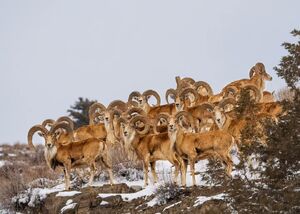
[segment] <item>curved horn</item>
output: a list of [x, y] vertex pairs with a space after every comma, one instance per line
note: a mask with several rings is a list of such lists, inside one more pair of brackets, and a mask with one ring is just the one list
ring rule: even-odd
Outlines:
[[126, 125], [127, 121], [125, 118], [121, 117], [118, 119], [118, 123], [120, 126], [121, 123], [125, 123]]
[[136, 91], [134, 91], [131, 93], [130, 94], [128, 98], [128, 102], [133, 101], [133, 98], [136, 97], [140, 97], [141, 96], [140, 92]]
[[47, 119], [43, 121], [42, 124], [43, 127], [50, 126], [50, 127], [56, 122], [52, 119]]
[[55, 131], [59, 129], [63, 129], [66, 130], [69, 135], [70, 139], [73, 139], [73, 130], [70, 125], [70, 124], [63, 122], [58, 122], [60, 123], [55, 123], [52, 127], [49, 132], [50, 135], [51, 133], [51, 135], [55, 133]]
[[114, 100], [116, 101], [112, 101], [108, 106], [107, 109], [110, 110], [114, 108], [116, 108], [124, 112], [127, 110], [127, 104], [124, 102], [120, 100]]
[[143, 116], [138, 115], [134, 117], [130, 120], [130, 125], [134, 127], [136, 127], [135, 124], [138, 121], [140, 121], [144, 123], [145, 125], [144, 129], [140, 131], [141, 130], [135, 129], [140, 135], [144, 135], [148, 133], [150, 129], [150, 126], [147, 118]]
[[33, 136], [35, 132], [39, 131], [43, 133], [45, 136], [48, 132], [48, 131], [44, 126], [40, 125], [36, 125], [31, 128], [30, 129], [28, 132], [27, 138], [29, 147], [32, 149], [36, 149], [35, 148], [32, 141]]
[[198, 106], [202, 106], [204, 108], [210, 110], [208, 111], [213, 111], [214, 107], [214, 105], [210, 103], [206, 102], [207, 103], [203, 103], [200, 105]]
[[256, 65], [255, 65], [250, 69], [249, 74], [250, 79], [253, 75], [255, 71], [256, 73], [257, 71], [257, 69], [260, 65], [261, 64], [263, 63], [256, 63]]
[[90, 124], [93, 124], [92, 120], [93, 122], [95, 115], [95, 114], [98, 109], [100, 109], [100, 112], [98, 113], [105, 111], [106, 111], [106, 107], [103, 104], [99, 103], [95, 102], [97, 103], [92, 104], [89, 108], [89, 113], [88, 111]]
[[207, 82], [202, 81], [198, 81], [194, 83], [194, 88], [195, 86], [196, 91], [198, 91], [199, 87], [204, 87], [206, 90], [208, 94], [208, 96], [212, 96], [213, 95], [213, 91], [211, 87]]
[[109, 111], [111, 112], [110, 113], [112, 117], [113, 119], [116, 114], [119, 118], [122, 114], [122, 111], [118, 109], [113, 109]]
[[260, 102], [260, 101], [262, 97], [260, 90], [255, 86], [253, 85], [248, 85], [243, 88], [245, 90], [250, 90], [254, 92], [255, 94], [255, 102]]
[[188, 83], [191, 85], [192, 85], [196, 82], [195, 81], [194, 79], [189, 77], [186, 77], [181, 80]]
[[193, 117], [189, 112], [185, 111], [179, 111], [175, 116], [176, 120], [180, 120], [178, 119], [182, 116], [185, 116], [189, 121], [193, 129], [194, 127], [195, 129], [194, 119]]
[[130, 118], [131, 118], [135, 115], [133, 114], [136, 113], [140, 115], [145, 116], [147, 115], [145, 111], [142, 109], [138, 107], [132, 107], [134, 108], [130, 108], [126, 113], [126, 115]]
[[222, 100], [218, 105], [220, 108], [224, 109], [225, 106], [229, 104], [231, 104], [235, 106], [236, 104], [236, 100], [233, 98], [226, 98]]
[[177, 91], [174, 89], [168, 89], [166, 92], [166, 93], [165, 97], [168, 104], [170, 104], [168, 99], [169, 97], [170, 95], [171, 97], [175, 102], [175, 100], [177, 96]]
[[130, 108], [134, 107], [138, 107], [138, 106], [137, 102], [130, 100], [132, 101], [128, 101], [127, 104], [127, 109]]
[[239, 91], [237, 87], [232, 85], [230, 85], [226, 87], [222, 90], [224, 93], [224, 97], [228, 97], [230, 93], [234, 95], [235, 96], [238, 92]]
[[63, 122], [65, 122], [69, 124], [72, 130], [74, 130], [74, 123], [70, 118], [66, 116], [63, 116], [61, 117], [56, 120], [56, 123]]
[[195, 89], [191, 88], [186, 88], [184, 89], [179, 93], [179, 97], [184, 100], [185, 96], [189, 93], [192, 93], [194, 95], [195, 99], [196, 100], [191, 100], [191, 102], [195, 102], [199, 97], [199, 96]]
[[146, 99], [147, 103], [148, 101], [148, 97], [150, 96], [154, 96], [156, 98], [157, 102], [158, 103], [154, 106], [160, 106], [161, 100], [159, 95], [156, 91], [152, 90], [148, 90], [146, 91], [142, 94]]

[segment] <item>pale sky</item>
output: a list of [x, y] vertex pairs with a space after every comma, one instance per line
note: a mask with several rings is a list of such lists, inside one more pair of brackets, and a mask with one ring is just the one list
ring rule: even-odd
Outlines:
[[14, 143], [18, 141], [27, 144], [27, 133], [30, 127], [48, 118], [54, 119], [67, 114], [67, 110], [80, 96], [97, 100], [106, 105], [111, 101], [117, 99], [127, 100], [129, 93], [135, 90], [143, 91], [149, 89], [156, 89], [160, 94], [164, 102], [164, 93], [168, 88], [175, 87], [175, 76], [190, 77], [208, 82], [216, 92], [231, 81], [248, 77], [249, 70], [258, 60], [264, 63], [268, 72], [273, 76], [273, 81], [266, 84], [266, 89], [271, 91], [283, 88], [284, 82], [277, 77], [273, 69], [279, 62], [281, 57], [286, 53], [280, 43], [293, 39], [289, 32], [295, 28], [300, 28], [300, 1], [296, 0], [275, 1], [271, 0], [242, 1], [238, 0], [217, 1], [133, 0], [80, 1], [70, 0], [45, 1], [37, 0], [0, 0], [0, 96], [1, 100], [0, 113], [0, 143]]

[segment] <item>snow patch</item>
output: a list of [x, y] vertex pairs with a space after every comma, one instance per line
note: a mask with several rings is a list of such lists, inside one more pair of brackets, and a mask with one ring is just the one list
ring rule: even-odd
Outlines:
[[106, 201], [101, 201], [100, 206], [108, 205], [109, 203]]
[[194, 205], [193, 206], [195, 207], [200, 205], [209, 200], [217, 199], [219, 200], [224, 199], [225, 194], [223, 193], [221, 194], [220, 194], [213, 196], [208, 197], [204, 196], [200, 196], [196, 198], [198, 199], [196, 200]]
[[177, 205], [182, 203], [182, 201], [180, 201], [164, 208], [163, 211], [164, 213], [164, 211], [173, 207]]
[[128, 202], [141, 197], [149, 196], [153, 194], [155, 189], [156, 189], [155, 186], [149, 185], [144, 189], [140, 191], [133, 193], [116, 193], [110, 194], [112, 193], [106, 194], [108, 193], [98, 194], [99, 197], [104, 198], [112, 196], [120, 195], [122, 198], [122, 200]]
[[0, 168], [4, 166], [6, 163], [6, 161], [0, 160]]
[[78, 191], [65, 191], [63, 192], [59, 192], [57, 195], [56, 193], [56, 197], [68, 197], [73, 196], [77, 194], [78, 194], [82, 193]]
[[76, 207], [77, 203], [71, 203], [71, 204], [64, 206], [61, 210], [61, 214], [65, 213], [65, 211], [73, 209]]
[[8, 156], [11, 157], [16, 157], [18, 155], [11, 153], [9, 153]]
[[12, 203], [16, 205], [21, 206], [27, 205], [30, 207], [34, 207], [37, 205], [38, 205], [46, 198], [47, 194], [51, 194], [50, 193], [62, 191], [64, 185], [58, 185], [58, 186], [51, 188], [30, 188], [20, 193], [16, 196], [12, 198]]

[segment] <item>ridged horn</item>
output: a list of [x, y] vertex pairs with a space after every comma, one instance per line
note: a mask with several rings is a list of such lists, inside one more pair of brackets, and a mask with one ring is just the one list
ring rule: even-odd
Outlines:
[[222, 90], [224, 93], [224, 97], [228, 97], [229, 95], [229, 93], [231, 93], [235, 96], [238, 92], [239, 91], [237, 87], [232, 85], [230, 85], [226, 87]]
[[250, 90], [254, 92], [255, 94], [255, 102], [260, 102], [260, 101], [262, 97], [261, 98], [261, 93], [260, 91], [256, 86], [252, 85], [248, 85], [243, 88], [245, 90]]
[[142, 109], [138, 107], [132, 107], [134, 108], [130, 108], [126, 113], [127, 117], [128, 115], [130, 119], [131, 118], [135, 115], [132, 115], [135, 113], [142, 116], [146, 116], [147, 115], [145, 111]]
[[206, 90], [208, 94], [208, 96], [212, 96], [213, 95], [213, 91], [211, 87], [207, 82], [202, 81], [198, 81], [194, 83], [194, 88], [195, 86], [196, 91], [198, 91], [199, 87], [204, 87]]
[[215, 106], [212, 104], [207, 102], [205, 103], [200, 104], [202, 105], [198, 105], [200, 106], [211, 111], [213, 111], [213, 110]]
[[119, 118], [122, 114], [122, 111], [119, 109], [112, 109], [111, 111], [110, 109], [111, 118], [113, 119], [116, 114]]
[[190, 123], [193, 129], [194, 128], [195, 128], [194, 120], [193, 116], [188, 112], [186, 111], [180, 111], [175, 115], [175, 119], [178, 120], [180, 120], [178, 119], [182, 116], [185, 116], [188, 120]]
[[196, 82], [195, 81], [194, 79], [189, 77], [186, 77], [181, 80], [183, 81], [190, 84], [191, 85], [192, 85]]
[[110, 110], [114, 108], [116, 108], [124, 112], [127, 110], [127, 104], [124, 102], [120, 100], [116, 100], [112, 101], [108, 106], [107, 109]]
[[236, 100], [233, 98], [226, 98], [222, 100], [218, 105], [220, 108], [224, 109], [225, 106], [229, 104], [231, 104], [235, 106], [236, 104]]
[[50, 127], [56, 122], [52, 119], [47, 119], [42, 122], [42, 126], [45, 127], [50, 126]]
[[69, 135], [69, 137], [72, 141], [73, 137], [73, 130], [70, 125], [70, 124], [63, 122], [58, 122], [60, 123], [55, 123], [50, 130], [49, 133], [50, 134], [52, 135], [53, 134], [59, 129], [64, 129]]
[[152, 90], [146, 90], [142, 95], [145, 97], [147, 102], [148, 102], [148, 97], [150, 96], [154, 96], [156, 98], [157, 102], [155, 106], [160, 106], [161, 100], [159, 95], [156, 91]]
[[144, 123], [145, 125], [144, 129], [140, 131], [141, 130], [135, 129], [137, 133], [138, 132], [140, 135], [144, 135], [148, 133], [150, 129], [150, 127], [149, 122], [147, 118], [143, 116], [138, 115], [134, 117], [130, 120], [130, 125], [134, 127], [136, 127], [135, 124], [138, 121], [140, 121]]
[[130, 94], [128, 98], [128, 102], [133, 101], [133, 98], [136, 97], [140, 97], [141, 96], [140, 92], [136, 91], [134, 91], [131, 93]]
[[249, 74], [250, 79], [253, 75], [254, 73], [255, 72], [259, 72], [261, 70], [265, 71], [265, 67], [263, 63], [257, 62], [259, 63], [257, 63], [250, 69]]
[[[165, 97], [168, 104], [170, 104], [169, 99], [168, 100], [169, 96], [171, 96], [171, 97], [174, 101], [174, 103], [177, 96], [177, 91], [174, 89], [168, 89], [166, 92], [166, 93]], [[172, 96], [173, 94], [173, 98]]]
[[95, 117], [95, 114], [98, 108], [99, 110], [100, 108], [100, 112], [98, 113], [105, 111], [106, 111], [106, 107], [102, 104], [97, 102], [93, 104], [89, 107], [89, 113], [88, 111], [90, 124], [94, 124], [93, 123]]
[[40, 125], [36, 125], [32, 127], [31, 127], [29, 131], [28, 132], [27, 138], [29, 147], [32, 149], [36, 149], [35, 148], [33, 144], [32, 140], [34, 133], [39, 131], [43, 133], [45, 135], [49, 134], [48, 133], [48, 131], [44, 126]]
[[[195, 89], [191, 88], [186, 88], [184, 89], [179, 93], [179, 97], [183, 100], [184, 100], [185, 96], [190, 93], [194, 95], [195, 98], [194, 103], [199, 97], [199, 96]], [[193, 102], [192, 99], [191, 102]]]
[[73, 119], [72, 121], [69, 117], [65, 116], [63, 116], [59, 118], [56, 120], [56, 123], [63, 122], [65, 122], [69, 124], [72, 130], [74, 130], [74, 124]]

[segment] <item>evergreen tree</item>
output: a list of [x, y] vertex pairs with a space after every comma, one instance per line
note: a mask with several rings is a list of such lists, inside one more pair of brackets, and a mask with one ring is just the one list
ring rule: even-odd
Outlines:
[[71, 106], [69, 110], [66, 110], [73, 119], [75, 123], [75, 128], [78, 128], [84, 125], [88, 125], [89, 123], [89, 118], [88, 114], [89, 108], [92, 104], [96, 102], [97, 101], [90, 100], [86, 98], [79, 97], [79, 100], [75, 102], [76, 103], [72, 106]]
[[[299, 202], [300, 198], [299, 189], [300, 191], [300, 106], [299, 87], [298, 87], [300, 75], [300, 40], [293, 44], [289, 43], [282, 43], [288, 52], [287, 56], [282, 57], [279, 66], [274, 68], [277, 72], [278, 76], [284, 79], [293, 95], [292, 99], [285, 99], [282, 103], [285, 112], [277, 124], [272, 121], [265, 122], [265, 129], [267, 137], [267, 146], [263, 147], [258, 144], [243, 149], [243, 153], [255, 162], [257, 166], [253, 167], [246, 158], [240, 158], [240, 162], [236, 168], [240, 174], [230, 183], [227, 199], [233, 209], [241, 213], [269, 213], [273, 212], [294, 213], [300, 212]], [[292, 31], [293, 36], [300, 38], [300, 32], [296, 30]], [[250, 130], [243, 130], [247, 133]], [[246, 136], [242, 134], [242, 138]]]

